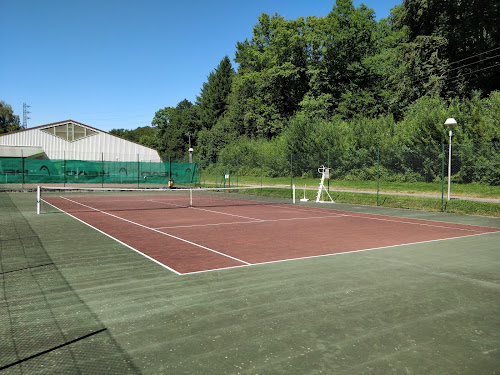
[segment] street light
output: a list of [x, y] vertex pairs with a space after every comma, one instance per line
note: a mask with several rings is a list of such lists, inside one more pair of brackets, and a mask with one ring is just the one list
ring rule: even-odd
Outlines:
[[448, 118], [445, 123], [449, 128], [449, 151], [448, 172], [448, 194], [447, 198], [449, 202], [450, 198], [451, 180], [451, 157], [452, 147], [451, 143], [452, 137], [452, 128], [458, 124], [454, 118]]
[[192, 157], [193, 149], [191, 146], [191, 132], [189, 131], [186, 135], [188, 136], [189, 142], [189, 150], [188, 148], [189, 156], [189, 162], [191, 165], [192, 161]]

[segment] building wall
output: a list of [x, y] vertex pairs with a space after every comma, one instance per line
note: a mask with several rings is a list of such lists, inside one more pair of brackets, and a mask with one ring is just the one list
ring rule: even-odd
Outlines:
[[[160, 158], [156, 150], [149, 148], [82, 124], [70, 121], [56, 123], [2, 135], [0, 135], [0, 145], [15, 146], [38, 146], [43, 148], [49, 159], [84, 160], [129, 161], [144, 161], [159, 162]], [[95, 134], [71, 142], [43, 131], [55, 125], [65, 124], [70, 122], [93, 130]]]

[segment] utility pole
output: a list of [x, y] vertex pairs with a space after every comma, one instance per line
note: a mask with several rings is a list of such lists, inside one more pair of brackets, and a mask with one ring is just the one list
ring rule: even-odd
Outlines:
[[31, 118], [27, 116], [31, 113], [28, 109], [28, 108], [32, 107], [23, 102], [23, 123], [22, 128], [26, 129], [27, 127], [27, 120]]

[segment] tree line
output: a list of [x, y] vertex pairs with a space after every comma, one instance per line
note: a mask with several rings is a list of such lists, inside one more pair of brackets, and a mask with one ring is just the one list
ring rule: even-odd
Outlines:
[[156, 147], [163, 155], [181, 156], [187, 153], [189, 138], [199, 159], [209, 159], [237, 148], [279, 149], [289, 153], [404, 145], [440, 144], [446, 142], [446, 130], [443, 124], [446, 117], [455, 117], [459, 124], [456, 133], [458, 142], [498, 142], [500, 138], [500, 29], [500, 6], [493, 0], [474, 2], [458, 0], [404, 0], [402, 4], [393, 8], [388, 18], [376, 21], [374, 11], [363, 5], [356, 8], [351, 0], [337, 0], [330, 13], [323, 17], [312, 16], [289, 21], [278, 14], [262, 14], [253, 28], [252, 38], [236, 43], [234, 68], [229, 57], [225, 56], [203, 84], [195, 103], [184, 99], [175, 107], [166, 107], [157, 111], [152, 121], [153, 136], [148, 139], [148, 145]]
[[111, 133], [157, 149], [165, 157], [184, 157], [191, 141], [196, 158], [206, 160], [239, 152], [277, 150], [283, 154], [382, 147], [420, 146], [446, 143], [447, 133], [444, 123], [447, 117], [453, 117], [459, 122], [455, 134], [457, 143], [500, 143], [500, 4], [494, 0], [471, 1], [461, 0], [406, 0], [392, 9], [389, 17], [377, 21], [373, 10], [363, 5], [355, 7], [352, 0], [336, 0], [327, 16], [314, 16], [286, 19], [282, 15], [262, 13], [254, 26], [251, 38], [236, 42], [234, 60], [225, 55], [203, 83], [194, 104], [185, 98], [174, 107], [161, 108], [155, 113], [151, 125], [131, 130], [113, 129]]

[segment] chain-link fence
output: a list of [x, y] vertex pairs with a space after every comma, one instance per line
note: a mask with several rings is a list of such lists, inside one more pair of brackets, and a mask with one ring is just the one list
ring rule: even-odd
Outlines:
[[311, 190], [317, 189], [320, 176], [318, 168], [322, 166], [330, 167], [330, 179], [327, 184], [332, 191], [365, 193], [373, 195], [373, 199], [378, 205], [381, 194], [395, 194], [441, 198], [441, 205], [447, 194], [449, 166], [451, 161], [450, 183], [454, 185], [454, 190], [463, 197], [484, 196], [500, 199], [500, 182], [500, 143], [476, 144], [453, 145], [450, 161], [449, 154], [449, 145], [437, 145], [414, 147], [384, 148], [376, 148], [353, 150], [333, 150], [325, 152], [298, 154], [274, 152], [261, 153], [248, 151], [244, 154], [227, 156], [223, 155], [213, 160], [196, 160], [199, 174], [198, 183], [203, 186], [260, 185], [276, 184], [301, 187], [307, 184]]
[[6, 157], [0, 158], [0, 184], [44, 184], [48, 183], [65, 184], [89, 184], [105, 186], [116, 185], [128, 185], [132, 186], [151, 185], [166, 185], [175, 183], [186, 184], [196, 184], [198, 175], [195, 163], [185, 163], [168, 160], [164, 162], [142, 161], [137, 157], [137, 161], [110, 161], [105, 159], [103, 154], [102, 160], [61, 160], [15, 157], [10, 158]]
[[[100, 160], [56, 160], [25, 158], [0, 158], [0, 184], [35, 184], [46, 183], [69, 184], [90, 183], [103, 186], [128, 185], [133, 187], [158, 185], [162, 186], [183, 185], [206, 187], [222, 187], [252, 185], [258, 186], [271, 185], [306, 187], [311, 190], [317, 189], [320, 176], [318, 168], [322, 166], [330, 167], [330, 179], [327, 183], [330, 190], [336, 192], [353, 192], [371, 194], [378, 205], [381, 194], [392, 194], [426, 196], [443, 199], [447, 194], [448, 176], [450, 172], [455, 195], [462, 192], [462, 196], [484, 196], [500, 199], [500, 143], [452, 145], [451, 160], [449, 156], [449, 144], [414, 147], [378, 148], [351, 150], [332, 150], [324, 152], [302, 154], [292, 153], [277, 149], [265, 152], [249, 149], [223, 154], [212, 160], [201, 160], [194, 155], [177, 158], [164, 156], [162, 162], [144, 161], [137, 157], [137, 161], [109, 161], [103, 153]], [[451, 171], [447, 170], [451, 161]]]

